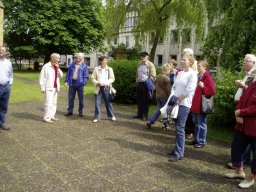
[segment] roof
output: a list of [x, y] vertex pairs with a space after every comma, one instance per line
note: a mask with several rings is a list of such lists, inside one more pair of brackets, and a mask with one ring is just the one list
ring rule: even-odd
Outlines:
[[1, 0], [0, 1], [0, 8], [4, 8], [4, 6]]

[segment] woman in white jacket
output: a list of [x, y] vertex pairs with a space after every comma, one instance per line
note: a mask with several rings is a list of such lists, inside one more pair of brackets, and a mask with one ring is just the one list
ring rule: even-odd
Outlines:
[[106, 107], [107, 112], [107, 116], [113, 120], [111, 121], [116, 121], [116, 119], [113, 112], [113, 109], [109, 96], [110, 89], [112, 84], [115, 80], [113, 69], [107, 65], [108, 60], [106, 56], [102, 56], [99, 58], [100, 66], [96, 67], [95, 68], [92, 74], [92, 81], [95, 86], [95, 119], [92, 121], [95, 123], [101, 120], [101, 102], [102, 98], [104, 99]]
[[52, 53], [50, 57], [50, 62], [46, 63], [43, 67], [40, 73], [39, 82], [41, 90], [45, 95], [45, 104], [44, 121], [48, 123], [53, 123], [53, 119], [54, 121], [59, 120], [55, 117], [57, 106], [57, 99], [58, 93], [60, 89], [60, 81], [59, 79], [63, 77], [63, 73], [59, 67], [58, 63], [60, 59], [60, 55], [56, 53]]

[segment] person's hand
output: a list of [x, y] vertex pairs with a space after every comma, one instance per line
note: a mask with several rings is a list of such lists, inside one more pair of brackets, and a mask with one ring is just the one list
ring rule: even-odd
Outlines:
[[243, 124], [243, 117], [236, 117], [236, 122], [242, 124]]
[[96, 86], [99, 87], [100, 85], [100, 83], [97, 83]]
[[106, 84], [105, 83], [101, 83], [100, 86], [106, 86]]
[[204, 84], [201, 80], [198, 84], [201, 88], [204, 88]]
[[59, 68], [59, 64], [57, 63], [54, 64], [57, 69]]
[[247, 87], [243, 81], [241, 80], [236, 80], [235, 85], [240, 88], [244, 89], [248, 88]]
[[67, 88], [68, 87], [68, 83], [66, 83], [63, 85]]
[[239, 109], [235, 111], [235, 117], [239, 117], [240, 115], [240, 110]]
[[46, 92], [44, 91], [40, 91], [44, 94]]

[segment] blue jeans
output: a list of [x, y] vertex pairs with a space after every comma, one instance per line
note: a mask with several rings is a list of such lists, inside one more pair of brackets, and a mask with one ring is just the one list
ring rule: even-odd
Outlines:
[[95, 94], [95, 119], [96, 119], [100, 120], [101, 116], [101, 105], [102, 97], [105, 102], [107, 114], [108, 117], [114, 117], [113, 108], [109, 98], [109, 92], [110, 88], [108, 87], [100, 87], [99, 93], [97, 94]]
[[207, 114], [203, 113], [193, 113], [193, 119], [195, 127], [194, 134], [194, 141], [198, 144], [205, 144], [206, 142], [207, 129], [206, 118]]
[[232, 144], [231, 153], [231, 157], [232, 165], [237, 168], [241, 168], [243, 165], [243, 155], [246, 149], [247, 147], [248, 149], [248, 144], [250, 144], [253, 152], [253, 157], [251, 165], [251, 174], [252, 172], [255, 176], [256, 174], [256, 137], [254, 136], [250, 136], [246, 135], [242, 132], [236, 130], [235, 133]]
[[8, 108], [9, 98], [10, 98], [11, 86], [12, 85], [8, 84], [4, 86], [1, 86], [0, 84], [0, 127], [4, 126], [4, 125], [6, 121], [6, 116]]
[[77, 91], [79, 102], [79, 106], [78, 111], [79, 113], [83, 113], [84, 105], [84, 86], [69, 86], [68, 99], [69, 100], [68, 113], [73, 113], [74, 103], [75, 98], [76, 94]]
[[149, 119], [149, 123], [152, 124], [154, 124], [157, 119], [158, 119], [161, 114], [160, 110], [166, 103], [168, 99], [168, 98], [166, 99], [157, 99], [157, 108], [154, 113]]
[[185, 143], [185, 126], [188, 114], [190, 110], [191, 109], [185, 106], [181, 105], [180, 104], [179, 109], [176, 124], [176, 140], [174, 152], [175, 156], [179, 157], [177, 158], [182, 158], [184, 157]]

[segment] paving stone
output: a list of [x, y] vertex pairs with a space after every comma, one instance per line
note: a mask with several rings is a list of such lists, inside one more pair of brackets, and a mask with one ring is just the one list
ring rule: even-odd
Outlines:
[[[175, 141], [175, 134], [174, 129], [166, 131], [159, 129], [161, 123], [157, 122], [151, 130], [147, 130], [145, 121], [137, 120], [132, 118], [136, 113], [136, 107], [114, 104], [114, 110], [117, 121], [113, 122], [107, 117], [105, 108], [102, 104], [102, 120], [98, 123], [92, 123], [94, 116], [94, 97], [85, 95], [85, 117], [79, 118], [75, 108], [74, 115], [70, 117], [65, 117], [67, 102], [67, 93], [59, 92], [57, 115], [59, 121], [49, 124], [43, 122], [42, 117], [44, 108], [43, 101], [11, 104], [7, 117], [7, 124], [13, 128], [10, 132], [0, 132], [0, 191], [13, 192], [28, 191], [34, 192], [49, 191], [53, 192], [64, 191], [76, 192], [93, 191], [133, 191], [167, 192], [204, 191], [210, 192], [243, 191], [237, 187], [240, 181], [225, 179], [224, 174], [229, 171], [224, 165], [230, 160], [230, 144], [209, 139], [206, 146], [201, 149], [194, 149], [191, 145], [186, 145], [184, 159], [174, 163], [169, 162], [167, 153], [173, 149]], [[251, 188], [245, 191], [256, 191], [256, 185]], [[249, 168], [245, 169], [246, 175], [250, 172]], [[75, 106], [77, 107], [77, 100]]]

